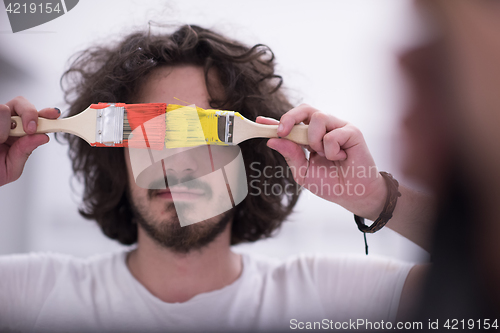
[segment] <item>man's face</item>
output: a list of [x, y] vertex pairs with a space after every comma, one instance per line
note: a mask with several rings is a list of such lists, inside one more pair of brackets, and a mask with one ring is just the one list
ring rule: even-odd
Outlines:
[[[208, 219], [202, 217], [205, 212], [221, 205], [227, 195], [227, 189], [211, 177], [206, 176], [212, 171], [208, 149], [206, 146], [196, 148], [177, 148], [168, 150], [168, 157], [163, 159], [161, 163], [156, 163], [156, 172], [153, 166], [143, 174], [149, 186], [137, 185], [130, 162], [130, 155], [134, 158], [134, 151], [125, 150], [129, 183], [129, 193], [135, 219], [142, 230], [159, 244], [178, 252], [188, 252], [193, 249], [198, 249], [211, 242], [227, 228], [232, 218], [232, 210], [222, 209], [224, 213]], [[143, 86], [138, 99], [139, 103], [156, 103], [179, 104], [175, 97], [203, 108], [209, 108], [209, 97], [202, 68], [190, 66], [164, 67], [154, 71]], [[218, 160], [216, 147], [210, 151], [214, 160]], [[189, 225], [182, 227], [180, 223]]]

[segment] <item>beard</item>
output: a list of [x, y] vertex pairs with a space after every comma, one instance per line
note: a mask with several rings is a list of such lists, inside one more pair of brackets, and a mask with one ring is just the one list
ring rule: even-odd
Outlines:
[[[186, 254], [194, 250], [199, 250], [206, 246], [216, 239], [226, 228], [232, 221], [234, 214], [234, 208], [219, 215], [206, 220], [185, 226], [181, 226], [178, 213], [180, 214], [184, 211], [190, 209], [190, 205], [186, 204], [169, 202], [165, 203], [165, 212], [169, 213], [169, 218], [159, 219], [154, 216], [148, 211], [147, 207], [139, 202], [135, 202], [129, 191], [129, 196], [134, 220], [146, 233], [150, 237], [159, 245], [172, 251], [178, 253]], [[148, 190], [148, 197], [150, 201], [155, 195], [156, 190]]]

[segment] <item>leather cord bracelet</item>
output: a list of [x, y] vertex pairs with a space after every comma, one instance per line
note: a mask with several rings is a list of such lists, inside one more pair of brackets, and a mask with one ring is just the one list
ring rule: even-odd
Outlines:
[[359, 230], [364, 233], [365, 248], [365, 252], [368, 256], [368, 247], [366, 237], [366, 233], [374, 233], [378, 231], [383, 228], [392, 217], [398, 199], [401, 195], [398, 189], [399, 188], [399, 184], [397, 180], [395, 180], [391, 174], [386, 172], [380, 172], [385, 181], [387, 185], [388, 191], [385, 204], [383, 209], [381, 213], [377, 219], [368, 227], [364, 222], [365, 219], [354, 214], [354, 218]]

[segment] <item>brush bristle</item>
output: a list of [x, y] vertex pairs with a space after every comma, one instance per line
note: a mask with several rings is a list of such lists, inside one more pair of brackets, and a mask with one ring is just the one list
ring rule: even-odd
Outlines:
[[[172, 104], [158, 103], [130, 104], [117, 103], [113, 104], [118, 107], [124, 107], [125, 111], [123, 123], [123, 144], [113, 144], [114, 147], [149, 148], [159, 150], [166, 148], [171, 148], [190, 147], [202, 145], [229, 145], [220, 139], [220, 135], [225, 133], [224, 129], [220, 130], [224, 133], [219, 133], [219, 113], [224, 114], [223, 111], [210, 109], [206, 110], [195, 106], [185, 106]], [[111, 106], [109, 103], [100, 103], [98, 104], [92, 104], [90, 108], [101, 109]], [[107, 145], [96, 143], [91, 145], [106, 147]]]
[[130, 136], [134, 130], [142, 130], [141, 136], [139, 135], [141, 142], [143, 138], [149, 148], [160, 150], [164, 148], [165, 132], [166, 128], [165, 115], [167, 105], [164, 103], [147, 103], [143, 104], [124, 104], [126, 112], [124, 119], [123, 138], [123, 142], [124, 146], [133, 147], [144, 147], [144, 143], [140, 142], [134, 142], [134, 135]]
[[171, 104], [167, 105], [165, 140], [165, 147], [169, 148], [190, 147], [202, 145], [227, 145], [219, 139], [218, 132], [218, 123], [219, 117], [215, 112], [219, 110], [205, 110], [201, 108], [193, 106], [186, 106]]

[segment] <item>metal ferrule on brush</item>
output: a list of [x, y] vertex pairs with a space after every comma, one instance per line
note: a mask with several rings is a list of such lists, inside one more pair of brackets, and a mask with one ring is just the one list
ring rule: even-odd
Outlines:
[[225, 118], [224, 130], [224, 134], [223, 136], [219, 135], [220, 139], [224, 138], [224, 143], [230, 145], [228, 144], [232, 144], [233, 140], [233, 134], [232, 136], [233, 131], [234, 119], [234, 112], [232, 111], [216, 111], [216, 115], [220, 118], [226, 117]]
[[97, 109], [96, 126], [96, 142], [109, 146], [113, 146], [116, 144], [121, 144], [123, 141], [123, 123], [125, 108], [123, 107], [118, 107], [114, 104], [111, 104], [107, 107], [102, 109]]

